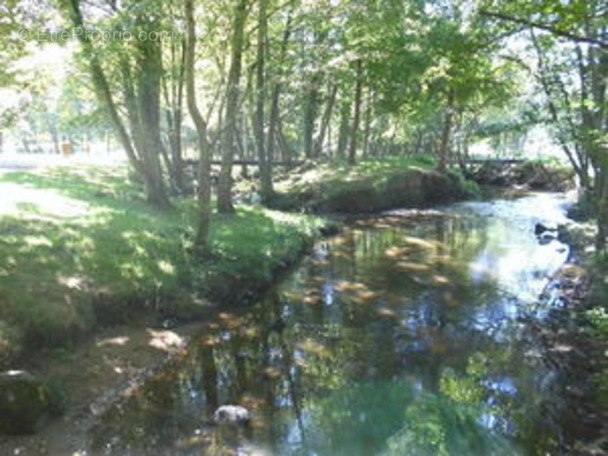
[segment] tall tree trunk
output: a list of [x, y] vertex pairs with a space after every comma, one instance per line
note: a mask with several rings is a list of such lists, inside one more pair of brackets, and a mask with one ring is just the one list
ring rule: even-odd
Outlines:
[[363, 151], [363, 156], [367, 158], [370, 154], [370, 139], [371, 127], [372, 115], [373, 95], [372, 91], [368, 89], [368, 93], [367, 100], [365, 110], [365, 124], [364, 128]]
[[138, 102], [139, 118], [141, 122], [143, 150], [138, 151], [145, 169], [144, 176], [144, 182], [146, 187], [148, 202], [154, 205], [165, 208], [171, 205], [165, 189], [160, 158], [162, 154], [162, 140], [160, 134], [160, 86], [162, 71], [162, 60], [160, 43], [152, 40], [137, 40], [138, 55], [136, 59], [138, 67]]
[[337, 93], [337, 85], [333, 84], [330, 90], [325, 110], [321, 119], [321, 124], [319, 129], [318, 134], [315, 140], [315, 151], [314, 153], [315, 157], [319, 157], [322, 152], [323, 146], [331, 118], [336, 97]]
[[362, 63], [361, 59], [358, 59], [356, 65], [356, 78], [355, 95], [354, 116], [349, 149], [349, 159], [348, 157], [349, 164], [353, 165], [356, 163], [357, 141], [359, 130], [361, 106], [363, 77], [362, 74]]
[[256, 89], [255, 134], [260, 170], [260, 190], [262, 201], [267, 204], [271, 199], [273, 194], [272, 179], [272, 166], [271, 161], [267, 154], [267, 150], [265, 140], [264, 123], [265, 117], [264, 107], [266, 99], [265, 68], [265, 61], [267, 33], [267, 0], [259, 0], [259, 12], [258, 25], [257, 48]]
[[314, 142], [314, 138], [315, 122], [317, 117], [318, 105], [318, 90], [316, 86], [316, 76], [314, 75], [309, 83], [310, 85], [305, 95], [304, 113], [303, 122], [303, 131], [304, 151], [305, 157], [309, 159], [315, 157]]
[[283, 128], [283, 124], [281, 119], [279, 118], [277, 126], [277, 137], [278, 141], [281, 146], [281, 153], [282, 161], [289, 165], [292, 161], [293, 155], [288, 142], [284, 135]]
[[230, 213], [234, 211], [231, 195], [232, 187], [232, 169], [234, 157], [236, 125], [239, 99], [239, 85], [241, 73], [243, 48], [244, 44], [244, 31], [247, 14], [248, 0], [237, 0], [234, 15], [231, 45], [231, 64], [227, 82], [225, 122], [221, 145], [222, 143], [221, 171], [219, 176], [217, 205], [219, 213]]
[[447, 93], [447, 101], [442, 131], [439, 148], [439, 160], [438, 169], [442, 172], [446, 172], [449, 152], [450, 136], [454, 111], [454, 91], [450, 88]]
[[196, 95], [194, 69], [195, 48], [196, 38], [193, 5], [193, 0], [185, 0], [185, 12], [187, 27], [187, 42], [185, 58], [186, 88], [187, 106], [196, 129], [199, 153], [198, 188], [197, 196], [198, 202], [198, 218], [197, 231], [194, 243], [195, 251], [204, 252], [208, 250], [208, 236], [211, 218], [211, 182], [210, 173], [211, 169], [210, 154], [211, 148], [207, 138], [207, 125], [201, 114], [196, 101]]
[[[275, 81], [272, 88], [270, 114], [268, 135], [267, 148], [267, 154], [268, 160], [272, 162], [275, 158], [275, 145], [279, 140], [278, 136], [279, 124], [279, 101], [282, 90], [283, 64], [286, 55], [292, 27], [291, 27], [293, 15], [294, 2], [292, 2], [292, 6], [287, 16], [286, 23], [281, 43], [280, 56], [278, 66], [279, 70], [275, 74]], [[282, 160], [286, 161], [284, 155]]]
[[241, 138], [240, 142], [241, 146], [240, 148], [241, 156], [243, 163], [241, 167], [241, 174], [244, 178], [248, 178], [249, 174], [248, 172], [248, 168], [245, 162], [249, 157], [248, 131], [247, 124], [247, 116], [243, 114], [241, 117]]
[[184, 173], [184, 166], [182, 150], [182, 142], [181, 135], [182, 131], [184, 78], [185, 74], [185, 62], [186, 44], [184, 39], [180, 43], [179, 56], [176, 47], [176, 41], [172, 39], [170, 44], [171, 66], [170, 76], [163, 78], [163, 90], [167, 107], [166, 112], [166, 120], [168, 128], [168, 142], [170, 153], [170, 158], [168, 168], [173, 188], [179, 193], [185, 192]]
[[337, 156], [338, 160], [343, 161], [346, 157], [346, 150], [348, 142], [349, 132], [349, 124], [351, 107], [350, 106], [350, 102], [346, 100], [341, 101], [340, 115], [340, 119], [338, 135]]

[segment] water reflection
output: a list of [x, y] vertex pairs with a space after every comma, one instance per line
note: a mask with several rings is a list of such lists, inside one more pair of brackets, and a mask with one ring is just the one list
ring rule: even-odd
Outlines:
[[[535, 197], [511, 202], [469, 204], [413, 217], [400, 213], [355, 221], [340, 237], [320, 242], [294, 273], [253, 308], [223, 312], [205, 326], [202, 337], [190, 348], [190, 353], [107, 413], [91, 434], [90, 446], [93, 453], [126, 454], [431, 455], [543, 455], [556, 445], [556, 420], [546, 416], [548, 396], [560, 378], [533, 353], [535, 341], [519, 321], [522, 316], [534, 315], [537, 299], [548, 276], [564, 261], [567, 253], [557, 241], [540, 245], [532, 231], [538, 212], [529, 215]], [[253, 412], [253, 421], [249, 429], [221, 429], [210, 422], [214, 409], [220, 404], [241, 404]]]

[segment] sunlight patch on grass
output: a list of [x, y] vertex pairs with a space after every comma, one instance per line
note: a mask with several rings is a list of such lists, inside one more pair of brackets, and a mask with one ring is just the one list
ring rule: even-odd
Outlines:
[[160, 211], [147, 205], [139, 188], [127, 179], [125, 169], [79, 167], [47, 169], [42, 172], [14, 172], [0, 175], [0, 191], [10, 189], [8, 202], [0, 206], [0, 309], [0, 320], [6, 321], [12, 331], [5, 332], [15, 345], [19, 339], [51, 346], [61, 345], [73, 335], [90, 332], [101, 318], [104, 324], [128, 321], [129, 315], [144, 309], [168, 310], [176, 314], [195, 315], [207, 306], [208, 293], [221, 281], [226, 281], [229, 292], [252, 289], [271, 280], [274, 272], [295, 260], [318, 230], [320, 219], [251, 207], [238, 207], [235, 215], [213, 217], [209, 242], [214, 253], [212, 261], [193, 258], [189, 251], [196, 228], [196, 203], [193, 199], [175, 200], [173, 209]]
[[0, 204], [0, 215], [25, 216], [32, 218], [40, 218], [44, 219], [55, 218], [70, 218], [84, 216], [90, 216], [92, 208], [85, 202], [64, 196], [51, 190], [43, 190], [27, 186], [0, 182], [0, 192], [3, 196], [2, 206]]

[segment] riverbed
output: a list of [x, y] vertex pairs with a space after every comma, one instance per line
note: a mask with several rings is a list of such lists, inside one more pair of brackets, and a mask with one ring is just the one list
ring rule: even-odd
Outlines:
[[[348, 220], [341, 234], [318, 242], [307, 256], [254, 306], [236, 307], [227, 302], [180, 357], [102, 415], [89, 434], [82, 450], [90, 454], [193, 454], [332, 455], [402, 455], [535, 456], [555, 454], [576, 420], [559, 400], [560, 392], [569, 386], [557, 367], [546, 359], [530, 322], [541, 323], [561, 302], [545, 290], [551, 277], [568, 258], [569, 248], [549, 232], [540, 238], [533, 233], [536, 223], [554, 226], [565, 221], [566, 199], [556, 194], [534, 194], [517, 199], [461, 203], [433, 210], [401, 210]], [[213, 411], [222, 404], [239, 404], [251, 411], [253, 419], [248, 427], [216, 426], [212, 421]]]

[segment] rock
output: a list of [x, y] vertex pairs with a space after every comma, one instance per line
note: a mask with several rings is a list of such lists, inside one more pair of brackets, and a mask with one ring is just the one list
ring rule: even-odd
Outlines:
[[247, 425], [249, 424], [251, 417], [250, 412], [245, 408], [241, 406], [235, 405], [225, 405], [219, 407], [214, 413], [214, 421], [218, 424]]
[[548, 231], [552, 232], [556, 232], [558, 228], [554, 227], [549, 227], [541, 223], [536, 223], [535, 226], [534, 231], [535, 235], [539, 236]]
[[333, 236], [339, 234], [341, 230], [341, 226], [337, 223], [327, 222], [319, 228], [319, 231], [322, 236], [328, 237]]
[[9, 371], [0, 374], [0, 433], [7, 434], [25, 434], [35, 432], [48, 416], [50, 404], [49, 392], [40, 379], [24, 371]]

